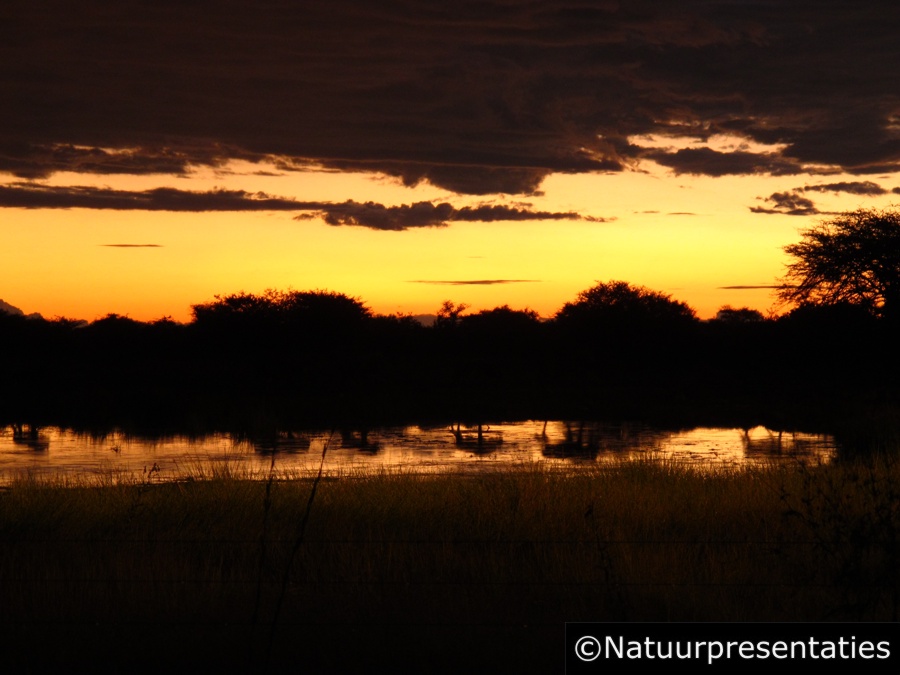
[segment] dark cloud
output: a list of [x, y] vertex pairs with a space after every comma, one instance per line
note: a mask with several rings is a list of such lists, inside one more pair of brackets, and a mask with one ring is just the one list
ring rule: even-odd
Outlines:
[[844, 181], [835, 183], [816, 185], [810, 185], [802, 188], [803, 191], [834, 192], [841, 192], [864, 196], [877, 196], [886, 194], [889, 192], [876, 183], [869, 181], [854, 181], [850, 182]]
[[519, 283], [536, 283], [540, 280], [516, 279], [511, 280], [507, 279], [492, 279], [490, 280], [413, 280], [409, 283], [416, 283], [438, 285], [489, 285]]
[[771, 195], [763, 200], [772, 205], [768, 207], [749, 207], [753, 213], [771, 214], [794, 215], [804, 216], [820, 214], [813, 201], [800, 195], [795, 192], [778, 192]]
[[16, 183], [0, 187], [0, 207], [43, 208], [80, 208], [99, 209], [200, 212], [209, 211], [245, 211], [298, 210], [320, 208], [320, 202], [299, 202], [294, 200], [269, 196], [264, 193], [253, 193], [237, 190], [187, 191], [170, 188], [160, 188], [143, 191], [131, 191], [79, 186], [73, 187], [48, 186], [31, 183]]
[[435, 205], [430, 202], [421, 202], [410, 205], [394, 206], [387, 206], [373, 202], [360, 203], [351, 200], [343, 203], [327, 205], [315, 213], [300, 215], [297, 219], [306, 219], [320, 217], [328, 224], [334, 226], [360, 226], [372, 229], [401, 231], [414, 227], [442, 227], [447, 225], [447, 220], [452, 214], [454, 210], [450, 204], [444, 203]]
[[[453, 221], [483, 222], [502, 221], [582, 219], [577, 213], [533, 211], [526, 207], [498, 205], [482, 205], [457, 208], [448, 203], [419, 202], [410, 205], [388, 206], [373, 202], [357, 202], [350, 200], [340, 203], [292, 200], [259, 192], [253, 193], [237, 190], [187, 191], [170, 188], [160, 188], [143, 191], [130, 191], [91, 187], [61, 187], [22, 182], [0, 187], [0, 207], [39, 208], [65, 208], [197, 212], [226, 211], [302, 211], [297, 220], [320, 218], [332, 226], [359, 226], [381, 230], [403, 230], [420, 227], [442, 227]], [[603, 218], [585, 217], [588, 221], [603, 222]]]
[[134, 175], [151, 174], [186, 175], [192, 164], [201, 164], [209, 166], [221, 166], [230, 159], [247, 158], [246, 154], [235, 150], [229, 152], [213, 147], [199, 146], [176, 149], [161, 147], [128, 148], [115, 150], [92, 147], [80, 147], [64, 143], [28, 146], [20, 143], [4, 143], [0, 140], [0, 170], [25, 178], [33, 179], [46, 177], [57, 171], [65, 171], [106, 175], [117, 174], [129, 174]]
[[[515, 194], [540, 195], [539, 186], [550, 170], [546, 168], [522, 167], [490, 167], [461, 164], [429, 165], [418, 162], [325, 160], [321, 165], [325, 168], [335, 170], [376, 172], [397, 178], [407, 187], [414, 187], [425, 181], [460, 194], [483, 195], [500, 193]], [[622, 167], [616, 163], [595, 164], [584, 164], [584, 170], [598, 170], [603, 169], [618, 170]], [[578, 166], [574, 163], [564, 170], [571, 173], [577, 172]]]
[[785, 159], [772, 153], [764, 154], [742, 151], [722, 152], [707, 148], [689, 148], [671, 152], [667, 152], [659, 150], [647, 152], [646, 157], [672, 169], [679, 174], [690, 174], [716, 176], [746, 174], [767, 174], [780, 175], [801, 173], [803, 169], [797, 162]]
[[815, 185], [809, 185], [790, 191], [775, 193], [765, 199], [769, 206], [750, 207], [753, 213], [797, 215], [801, 216], [829, 214], [818, 209], [813, 201], [801, 195], [800, 192], [828, 192], [845, 193], [862, 196], [882, 196], [889, 192], [873, 181], [842, 181], [838, 182]]
[[[66, 170], [99, 173], [184, 173], [197, 165], [219, 167], [230, 158], [278, 160], [282, 166], [381, 171], [411, 185], [424, 181], [464, 194], [538, 193], [542, 179], [551, 172], [621, 171], [647, 156], [677, 172], [719, 176], [742, 173], [788, 174], [818, 168], [841, 169], [861, 175], [900, 168], [900, 40], [900, 13], [890, 1], [781, 3], [764, 0], [603, 1], [566, 0], [447, 2], [443, 0], [312, 0], [298, 4], [272, 0], [123, 2], [7, 0], [0, 11], [0, 170], [31, 179]], [[677, 134], [703, 141], [721, 132], [784, 148], [778, 152], [646, 149], [628, 143], [631, 136]]]
[[298, 220], [320, 217], [331, 226], [360, 226], [373, 229], [398, 231], [421, 227], [443, 227], [452, 221], [484, 222], [499, 221], [580, 219], [579, 215], [573, 212], [557, 212], [531, 211], [527, 209], [497, 205], [455, 208], [448, 203], [419, 202], [410, 205], [388, 206], [372, 202], [357, 202], [350, 200], [343, 203], [324, 205], [314, 213], [297, 216]]
[[782, 287], [778, 285], [733, 285], [731, 286], [724, 286], [718, 287], [718, 290], [746, 290], [769, 289], [777, 289]]

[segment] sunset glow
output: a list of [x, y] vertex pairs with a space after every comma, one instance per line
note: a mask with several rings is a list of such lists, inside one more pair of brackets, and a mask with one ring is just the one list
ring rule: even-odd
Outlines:
[[[191, 305], [239, 291], [328, 289], [360, 298], [376, 313], [429, 314], [448, 298], [478, 311], [506, 304], [548, 316], [598, 281], [623, 280], [669, 294], [708, 318], [725, 304], [778, 312], [771, 289], [785, 269], [784, 246], [797, 240], [798, 231], [837, 211], [894, 206], [900, 198], [900, 109], [883, 73], [896, 73], [900, 50], [873, 34], [891, 35], [889, 21], [866, 5], [813, 15], [757, 3], [680, 3], [677, 15], [605, 2], [576, 22], [568, 16], [565, 2], [515, 8], [488, 3], [472, 18], [438, 4], [420, 14], [398, 6], [375, 11], [366, 3], [347, 1], [307, 8], [302, 24], [253, 4], [221, 16], [203, 3], [133, 19], [127, 40], [81, 43], [80, 38], [126, 18], [89, 12], [42, 15], [25, 2], [5, 23], [20, 38], [0, 46], [0, 85], [10, 94], [0, 108], [0, 298], [27, 313], [92, 320], [112, 312], [143, 320], [189, 320]], [[867, 34], [879, 52], [853, 48]], [[24, 44], [40, 53], [29, 60]]]

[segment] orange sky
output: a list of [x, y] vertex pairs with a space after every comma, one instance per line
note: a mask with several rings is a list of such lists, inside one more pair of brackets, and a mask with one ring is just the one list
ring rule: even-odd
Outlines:
[[[787, 259], [780, 249], [819, 217], [751, 213], [755, 198], [790, 188], [798, 178], [673, 176], [661, 168], [613, 174], [552, 175], [545, 180], [539, 197], [462, 197], [426, 184], [411, 189], [377, 174], [306, 171], [264, 176], [242, 174], [251, 167], [235, 165], [232, 173], [204, 171], [176, 182], [165, 176], [126, 177], [56, 175], [45, 185], [94, 185], [141, 191], [170, 184], [193, 190], [229, 189], [234, 186], [299, 199], [340, 199], [341, 195], [395, 205], [431, 200], [463, 204], [527, 202], [533, 210], [573, 211], [599, 220], [455, 222], [443, 227], [425, 227], [396, 232], [327, 224], [319, 217], [297, 221], [293, 212], [178, 212], [127, 210], [8, 208], [2, 210], [4, 239], [0, 297], [27, 312], [92, 320], [111, 311], [145, 321], [167, 316], [180, 321], [189, 320], [191, 305], [237, 291], [257, 293], [266, 289], [333, 290], [363, 299], [376, 313], [433, 313], [446, 298], [478, 310], [507, 304], [549, 316], [595, 282], [620, 279], [666, 293], [693, 306], [701, 317], [709, 317], [726, 304], [771, 310], [774, 300], [770, 289], [726, 289], [730, 286], [765, 286], [775, 283]], [[820, 204], [836, 210], [890, 204], [890, 197], [862, 199], [834, 193], [820, 198]]]
[[142, 320], [190, 318], [190, 306], [229, 293], [323, 289], [358, 297], [378, 313], [433, 313], [446, 299], [482, 310], [505, 304], [549, 316], [598, 281], [622, 280], [669, 294], [708, 318], [724, 305], [772, 310], [772, 289], [787, 262], [782, 249], [818, 220], [857, 208], [892, 208], [900, 198], [899, 12], [886, 0], [852, 3], [824, 0], [813, 13], [805, 5], [751, 0], [614, 1], [542, 0], [527, 3], [418, 1], [316, 0], [295, 5], [271, 0], [175, 3], [56, 3], [52, 10], [30, 0], [7, 0], [0, 16], [0, 298], [25, 312], [92, 320], [112, 312]]

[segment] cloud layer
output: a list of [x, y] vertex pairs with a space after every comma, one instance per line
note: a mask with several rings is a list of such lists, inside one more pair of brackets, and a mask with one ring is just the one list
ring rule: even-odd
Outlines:
[[755, 213], [768, 214], [778, 214], [804, 216], [815, 215], [821, 213], [811, 199], [802, 196], [795, 191], [781, 192], [774, 193], [765, 199], [767, 206], [762, 206], [750, 207], [750, 210]]
[[493, 285], [519, 283], [534, 283], [540, 281], [531, 279], [481, 279], [479, 280], [413, 280], [409, 283], [416, 283], [434, 285], [452, 285], [456, 286], [479, 285]]
[[456, 208], [447, 203], [418, 202], [410, 205], [388, 206], [372, 202], [361, 203], [349, 200], [339, 204], [324, 204], [313, 213], [300, 215], [298, 219], [321, 217], [331, 226], [360, 226], [381, 230], [402, 230], [419, 227], [442, 227], [453, 221], [484, 222], [506, 220], [565, 220], [581, 219], [575, 212], [557, 212], [531, 211], [527, 209], [496, 205]]
[[[424, 180], [463, 194], [534, 193], [550, 172], [621, 171], [649, 158], [679, 173], [718, 175], [749, 173], [788, 174], [842, 169], [861, 176], [900, 169], [900, 40], [900, 14], [889, 0], [865, 2], [776, 3], [767, 0], [597, 1], [568, 0], [448, 2], [441, 0], [315, 0], [299, 3], [265, 0], [125, 3], [9, 0], [0, 12], [0, 170], [33, 180], [62, 170], [98, 173], [183, 173], [196, 165], [219, 166], [231, 158], [276, 160], [286, 167], [318, 166], [383, 172], [411, 185]], [[703, 145], [716, 134], [736, 136], [779, 149], [761, 153], [745, 147], [723, 152]], [[636, 135], [686, 136], [697, 140], [697, 147], [674, 149], [633, 144]]]
[[823, 193], [841, 193], [854, 195], [862, 197], [876, 197], [889, 194], [900, 194], [900, 188], [887, 189], [872, 181], [842, 181], [838, 182], [808, 185], [788, 191], [774, 193], [767, 198], [758, 198], [765, 202], [766, 206], [749, 207], [753, 213], [807, 216], [812, 215], [833, 215], [833, 212], [819, 210], [812, 199], [805, 197], [802, 193], [816, 192]]
[[[169, 188], [160, 188], [143, 191], [131, 191], [91, 187], [61, 187], [22, 182], [0, 187], [0, 207], [37, 208], [77, 208], [156, 211], [201, 212], [224, 211], [299, 211], [298, 220], [321, 218], [331, 226], [358, 226], [379, 230], [402, 230], [421, 227], [442, 227], [453, 221], [484, 222], [503, 221], [583, 219], [577, 213], [536, 211], [523, 207], [490, 204], [457, 208], [448, 203], [420, 202], [409, 205], [388, 206], [370, 201], [362, 203], [351, 200], [339, 203], [321, 201], [303, 201], [237, 190], [188, 191]], [[584, 217], [592, 222], [604, 222], [602, 218]]]

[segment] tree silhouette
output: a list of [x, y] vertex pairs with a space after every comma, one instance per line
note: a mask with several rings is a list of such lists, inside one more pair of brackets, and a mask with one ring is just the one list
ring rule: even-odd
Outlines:
[[449, 330], [455, 328], [460, 322], [464, 312], [469, 308], [468, 304], [462, 303], [456, 304], [450, 300], [446, 300], [437, 312], [434, 326], [440, 330]]
[[491, 371], [500, 379], [519, 376], [538, 356], [535, 352], [539, 349], [543, 326], [537, 313], [530, 309], [515, 310], [506, 305], [460, 317], [459, 336], [468, 362], [481, 371], [481, 378]]
[[556, 315], [556, 321], [562, 324], [573, 324], [586, 326], [599, 325], [606, 327], [635, 327], [650, 324], [689, 324], [696, 321], [695, 311], [685, 303], [672, 299], [669, 295], [642, 287], [635, 286], [623, 281], [611, 281], [607, 283], [599, 283], [590, 289], [580, 292], [575, 302], [566, 303]]
[[748, 307], [734, 308], [729, 305], [725, 305], [718, 310], [715, 317], [715, 321], [732, 324], [740, 324], [753, 323], [765, 321], [765, 316], [759, 311]]
[[861, 307], [876, 316], [896, 319], [900, 310], [900, 216], [897, 212], [860, 209], [856, 211], [842, 214], [802, 232], [802, 241], [784, 247], [784, 251], [795, 258], [787, 267], [787, 271], [778, 290], [778, 296], [782, 301], [799, 305], [835, 305], [847, 303]]
[[268, 289], [261, 296], [242, 292], [226, 296], [215, 296], [215, 301], [192, 305], [194, 323], [201, 326], [221, 326], [225, 327], [246, 326], [258, 328], [294, 328], [318, 330], [348, 330], [371, 318], [371, 312], [360, 300], [333, 291], [280, 291]]
[[540, 326], [540, 316], [534, 311], [529, 309], [519, 310], [513, 310], [507, 304], [488, 310], [483, 310], [476, 313], [460, 317], [460, 322], [463, 327], [474, 333], [483, 334], [486, 339], [512, 339], [525, 333], [532, 332]]

